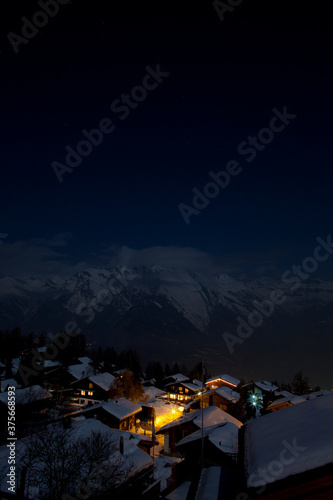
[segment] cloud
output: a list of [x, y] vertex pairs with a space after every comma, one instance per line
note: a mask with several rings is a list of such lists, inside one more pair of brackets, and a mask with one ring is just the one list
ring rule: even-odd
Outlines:
[[0, 244], [0, 275], [4, 276], [23, 277], [33, 277], [31, 276], [45, 277], [53, 275], [70, 275], [87, 266], [84, 262], [72, 265], [69, 260], [67, 250], [71, 235], [69, 232], [56, 235], [52, 239], [38, 238], [13, 242], [6, 241]]
[[89, 267], [108, 267], [123, 266], [128, 268], [145, 266], [149, 267], [156, 265], [172, 270], [173, 269], [190, 270], [199, 274], [218, 274], [222, 273], [238, 275], [243, 273], [247, 274], [268, 275], [278, 272], [278, 264], [282, 255], [286, 255], [286, 250], [274, 250], [266, 252], [246, 252], [234, 254], [212, 254], [196, 248], [172, 246], [156, 246], [140, 249], [136, 249], [125, 246], [110, 246], [94, 253], [84, 255], [84, 245], [82, 249], [81, 261], [77, 261], [70, 257], [73, 250], [71, 243], [72, 239], [71, 233], [62, 233], [50, 238], [36, 238], [11, 242], [7, 240], [0, 240], [0, 276], [27, 277], [48, 277], [54, 275], [65, 277], [70, 276]]

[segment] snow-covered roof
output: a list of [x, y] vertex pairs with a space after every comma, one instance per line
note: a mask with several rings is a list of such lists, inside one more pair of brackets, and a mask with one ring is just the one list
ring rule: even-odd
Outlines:
[[[233, 423], [229, 422], [225, 422], [216, 426], [208, 427], [204, 427], [204, 437], [207, 436], [209, 441], [217, 448], [221, 451], [225, 453], [237, 453], [238, 449], [238, 431], [239, 427]], [[201, 429], [184, 438], [177, 443], [177, 446], [181, 446], [188, 443], [198, 440], [202, 439], [202, 431]]]
[[85, 364], [93, 363], [92, 362], [92, 361], [89, 357], [83, 356], [85, 357], [81, 357], [77, 358], [80, 363]]
[[186, 499], [190, 488], [191, 482], [189, 481], [184, 481], [182, 484], [166, 495], [165, 499], [168, 500], [182, 500]]
[[7, 388], [7, 386], [14, 386], [16, 388], [18, 385], [17, 381], [15, 379], [9, 378], [11, 379], [5, 379], [0, 381], [0, 387], [2, 391], [6, 390]]
[[227, 400], [234, 403], [238, 402], [240, 398], [240, 394], [239, 393], [232, 390], [231, 388], [227, 387], [219, 387], [221, 388], [214, 389], [206, 392], [214, 392], [216, 393]]
[[272, 403], [267, 407], [267, 409], [271, 409], [282, 404], [288, 403], [288, 401], [291, 405], [295, 405], [315, 398], [324, 396], [328, 394], [332, 394], [330, 391], [326, 390], [319, 390], [321, 391], [316, 391], [311, 393], [300, 396], [295, 395], [288, 393], [291, 395], [290, 396], [278, 399]]
[[180, 373], [175, 373], [177, 374], [170, 375], [165, 378], [167, 379], [171, 378], [174, 379], [174, 382], [182, 382], [190, 379], [186, 376]]
[[54, 367], [61, 366], [60, 362], [49, 360], [45, 360], [44, 362], [44, 366], [45, 368], [49, 368]]
[[282, 396], [285, 397], [292, 397], [295, 395], [290, 392], [285, 390], [280, 391], [278, 390], [276, 391], [275, 392], [275, 396], [278, 397]]
[[93, 369], [89, 364], [85, 364], [81, 363], [82, 364], [71, 365], [68, 367], [68, 371], [72, 376], [78, 380], [85, 377], [89, 376], [93, 373]]
[[181, 385], [195, 392], [202, 390], [202, 384], [199, 380], [195, 380], [192, 382], [181, 382]]
[[206, 381], [206, 384], [210, 383], [214, 381], [220, 380], [227, 383], [235, 386], [236, 388], [240, 382], [240, 380], [227, 374], [223, 374], [219, 375], [212, 377]]
[[219, 495], [220, 483], [221, 467], [213, 466], [202, 470], [198, 486], [196, 500], [217, 500], [220, 498]]
[[137, 413], [142, 410], [141, 406], [128, 400], [122, 397], [120, 398], [116, 398], [105, 403], [98, 404], [88, 408], [82, 411], [83, 414], [87, 412], [101, 408], [120, 420], [125, 418], [133, 414]]
[[313, 392], [308, 394], [309, 399], [313, 399], [314, 398], [324, 396], [322, 395], [332, 394], [332, 392], [327, 390], [321, 390]]
[[[52, 398], [52, 394], [44, 389], [38, 385], [33, 385], [35, 386], [28, 387], [21, 389], [15, 390], [15, 398], [16, 404], [22, 404], [22, 405], [36, 401], [45, 399]], [[8, 406], [8, 392], [0, 393], [0, 401]]]
[[287, 397], [278, 399], [272, 403], [267, 407], [268, 410], [273, 408], [282, 404], [291, 403], [289, 404], [294, 405], [302, 403], [307, 401], [307, 398], [303, 396], [298, 396], [292, 395], [291, 397]]
[[166, 393], [166, 392], [157, 388], [153, 386], [148, 386], [150, 387], [144, 387], [144, 392], [149, 398], [147, 402], [151, 402], [155, 400], [156, 397], [160, 396], [164, 396]]
[[89, 376], [89, 380], [97, 385], [104, 390], [107, 391], [109, 390], [111, 385], [115, 382], [116, 378], [108, 372], [104, 372], [97, 375]]
[[5, 368], [5, 364], [3, 364], [0, 360], [0, 368]]
[[[262, 486], [263, 482], [272, 483], [290, 476], [312, 470], [333, 462], [333, 435], [332, 431], [333, 413], [333, 393], [307, 401], [307, 403], [289, 407], [283, 410], [271, 413], [249, 422], [246, 427], [244, 445], [244, 457], [245, 471], [248, 487]], [[265, 479], [259, 474], [260, 469], [266, 471]]]
[[247, 387], [253, 385], [254, 385], [263, 390], [264, 391], [273, 392], [271, 391], [275, 391], [279, 388], [278, 387], [267, 381], [255, 381], [257, 382], [252, 382], [245, 384], [241, 387]]
[[[227, 422], [234, 423], [237, 427], [241, 427], [242, 423], [224, 411], [214, 406], [210, 406], [203, 409], [204, 417], [204, 428], [209, 427]], [[202, 425], [202, 410], [200, 409], [182, 416], [163, 426], [159, 431], [159, 433], [163, 433], [173, 427], [176, 426], [193, 421], [194, 425], [201, 429]]]

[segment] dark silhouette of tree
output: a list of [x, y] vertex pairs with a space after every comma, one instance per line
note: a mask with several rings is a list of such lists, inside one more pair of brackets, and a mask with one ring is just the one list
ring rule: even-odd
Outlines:
[[147, 380], [154, 379], [155, 379], [156, 383], [154, 384], [158, 387], [162, 387], [164, 378], [165, 376], [164, 370], [160, 362], [148, 362], [146, 368], [145, 372], [146, 378]]
[[77, 494], [81, 498], [96, 498], [104, 494], [112, 495], [116, 488], [124, 482], [133, 465], [119, 453], [119, 444], [109, 435], [94, 432], [88, 437], [74, 438], [72, 429], [65, 429], [59, 424], [50, 429], [26, 438], [18, 462], [18, 493], [29, 498], [29, 489], [38, 487], [38, 499], [43, 500], [59, 500], [63, 494]]
[[302, 395], [306, 394], [310, 392], [310, 389], [308, 377], [304, 376], [303, 376], [301, 371], [300, 371], [295, 374], [295, 375], [291, 383], [292, 393], [296, 395]]
[[166, 362], [164, 370], [165, 374], [165, 377], [167, 377], [171, 375], [172, 373], [171, 368], [168, 362], [167, 364]]
[[6, 379], [13, 378], [13, 362], [11, 357], [9, 357], [6, 359], [5, 366], [5, 377]]
[[145, 398], [142, 382], [136, 378], [134, 374], [128, 371], [124, 371], [123, 375], [117, 379], [111, 388], [109, 393], [111, 400], [120, 397], [124, 397], [136, 403], [143, 401]]

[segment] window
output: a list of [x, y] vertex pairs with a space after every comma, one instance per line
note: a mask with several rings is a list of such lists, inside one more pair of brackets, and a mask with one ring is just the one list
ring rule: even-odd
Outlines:
[[89, 383], [89, 389], [92, 389], [93, 388], [93, 384], [91, 383]]
[[93, 391], [88, 391], [88, 396], [92, 396], [93, 395]]
[[185, 393], [188, 394], [189, 393], [189, 389], [187, 388], [185, 388]]
[[85, 396], [85, 391], [83, 390], [81, 390], [81, 395], [84, 396]]

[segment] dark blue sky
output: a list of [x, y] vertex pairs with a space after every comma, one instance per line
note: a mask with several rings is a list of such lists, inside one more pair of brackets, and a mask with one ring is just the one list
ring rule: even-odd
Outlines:
[[[120, 248], [141, 249], [160, 247], [161, 259], [165, 247], [191, 248], [214, 256], [225, 270], [237, 272], [280, 273], [312, 253], [318, 236], [325, 237], [331, 233], [332, 199], [332, 83], [331, 25], [327, 2], [290, 6], [290, 2], [245, 0], [221, 21], [212, 2], [98, 2], [83, 4], [74, 0], [59, 7], [59, 12], [26, 43], [20, 43], [16, 54], [7, 36], [9, 32], [22, 36], [23, 16], [30, 20], [41, 9], [36, 2], [7, 0], [2, 3], [0, 51], [1, 79], [1, 232], [9, 235], [1, 240], [2, 264], [0, 274], [4, 276], [11, 254], [16, 256], [17, 273], [29, 271], [30, 261], [59, 262], [67, 268], [79, 264], [102, 264], [120, 253]], [[193, 187], [201, 191], [210, 179], [209, 172], [224, 170], [229, 160], [237, 160], [242, 170], [198, 215], [192, 215], [187, 225], [179, 210], [179, 204], [192, 205]], [[60, 184], [51, 165], [55, 161], [65, 164], [66, 146], [74, 148], [84, 138], [81, 131], [95, 129], [103, 118], [110, 118], [115, 128], [71, 173], [65, 173]], [[285, 105], [296, 117], [250, 162], [237, 151], [239, 144], [268, 126], [275, 108], [281, 111]], [[113, 102], [142, 83], [149, 67], [155, 69], [170, 73], [123, 119], [109, 108]], [[318, 268], [318, 277], [333, 279], [332, 263], [328, 260]]]

